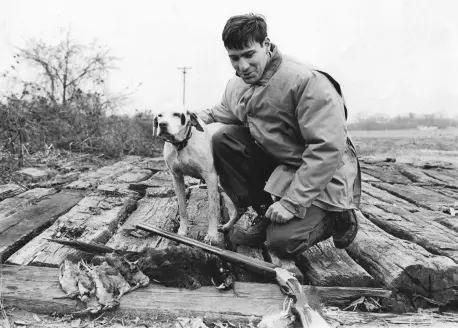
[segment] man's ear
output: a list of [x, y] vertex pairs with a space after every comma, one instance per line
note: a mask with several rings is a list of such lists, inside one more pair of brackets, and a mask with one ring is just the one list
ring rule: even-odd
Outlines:
[[195, 126], [198, 131], [202, 132], [204, 131], [198, 120], [198, 118], [196, 114], [191, 112], [187, 111], [188, 116], [189, 114], [191, 125], [194, 126]]

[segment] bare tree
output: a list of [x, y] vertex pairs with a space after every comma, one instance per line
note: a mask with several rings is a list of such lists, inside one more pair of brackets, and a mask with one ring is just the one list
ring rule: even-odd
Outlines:
[[53, 103], [65, 105], [69, 102], [73, 101], [83, 94], [95, 94], [96, 92], [100, 95], [104, 94], [103, 88], [105, 79], [109, 70], [113, 68], [116, 58], [110, 55], [110, 50], [94, 42], [88, 45], [84, 45], [71, 38], [70, 32], [67, 32], [66, 37], [56, 46], [52, 46], [40, 40], [31, 39], [29, 46], [19, 51], [20, 56], [33, 64], [39, 69], [41, 79], [36, 83], [46, 95]]

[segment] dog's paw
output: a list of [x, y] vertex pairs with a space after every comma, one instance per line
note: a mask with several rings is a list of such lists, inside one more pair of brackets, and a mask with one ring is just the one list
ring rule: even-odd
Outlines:
[[215, 233], [217, 234], [207, 234], [204, 238], [204, 243], [206, 243], [210, 245], [219, 247], [224, 248], [225, 244], [223, 235], [219, 233]]

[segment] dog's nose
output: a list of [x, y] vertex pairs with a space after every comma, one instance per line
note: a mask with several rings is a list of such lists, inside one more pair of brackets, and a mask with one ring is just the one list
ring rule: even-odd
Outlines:
[[166, 126], [169, 125], [165, 122], [161, 122], [160, 124], [159, 122], [159, 127], [162, 128], [168, 127]]

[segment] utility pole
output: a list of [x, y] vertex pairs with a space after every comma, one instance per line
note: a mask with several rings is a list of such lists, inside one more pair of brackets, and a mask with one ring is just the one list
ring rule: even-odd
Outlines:
[[185, 105], [185, 90], [186, 80], [186, 76], [187, 70], [189, 70], [192, 68], [190, 67], [177, 67], [177, 69], [181, 70], [183, 74], [183, 105]]

